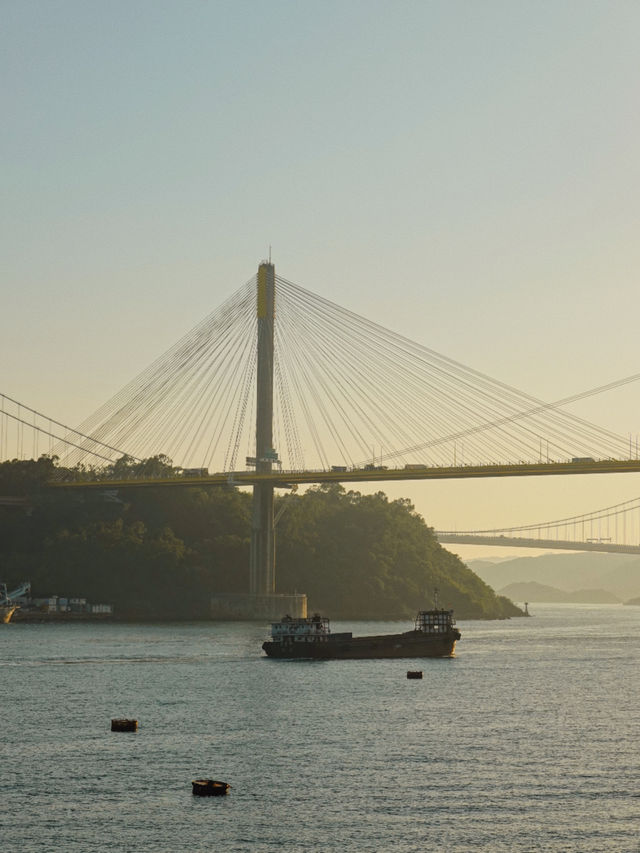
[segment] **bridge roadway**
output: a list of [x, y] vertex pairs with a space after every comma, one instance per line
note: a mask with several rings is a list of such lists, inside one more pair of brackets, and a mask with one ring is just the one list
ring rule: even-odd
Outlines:
[[625, 545], [599, 541], [589, 541], [585, 542], [564, 540], [550, 540], [497, 535], [481, 535], [445, 533], [436, 531], [435, 534], [441, 544], [489, 545], [494, 546], [543, 549], [602, 552], [640, 555], [640, 546]]
[[135, 487], [163, 487], [219, 485], [250, 486], [259, 483], [270, 483], [277, 488], [289, 488], [294, 485], [330, 483], [356, 483], [454, 479], [593, 474], [640, 473], [640, 459], [620, 460], [610, 459], [594, 461], [578, 461], [483, 465], [466, 465], [446, 467], [417, 467], [389, 468], [381, 466], [342, 470], [286, 471], [258, 472], [253, 471], [220, 472], [202, 476], [184, 475], [152, 479], [108, 479], [89, 481], [50, 481], [49, 486], [57, 488], [106, 489], [112, 490]]

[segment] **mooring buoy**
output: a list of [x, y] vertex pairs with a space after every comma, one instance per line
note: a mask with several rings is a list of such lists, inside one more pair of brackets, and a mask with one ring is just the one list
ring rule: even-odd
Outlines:
[[111, 719], [111, 732], [136, 732], [138, 728], [138, 719]]
[[222, 796], [227, 794], [231, 786], [228, 783], [216, 780], [206, 779], [192, 781], [192, 794], [195, 796]]

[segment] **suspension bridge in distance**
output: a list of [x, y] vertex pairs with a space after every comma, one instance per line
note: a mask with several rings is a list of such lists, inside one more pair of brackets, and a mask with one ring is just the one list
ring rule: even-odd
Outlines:
[[[250, 562], [250, 596], [265, 603], [264, 615], [280, 615], [266, 605], [275, 596], [274, 489], [326, 483], [356, 483], [631, 473], [640, 473], [639, 449], [628, 439], [567, 412], [569, 403], [639, 379], [638, 375], [553, 402], [542, 401], [354, 314], [276, 275], [272, 261], [260, 263], [258, 274], [75, 429], [18, 404], [11, 413], [3, 394], [0, 424], [0, 457], [7, 458], [8, 418], [14, 423], [21, 449], [26, 429], [33, 432], [33, 458], [40, 435], [48, 440], [47, 454], [59, 460], [58, 475], [51, 488], [116, 490], [145, 487], [225, 486], [253, 488]], [[467, 531], [464, 535], [506, 540], [508, 532]], [[162, 461], [150, 474], [148, 460]]]
[[515, 527], [460, 531], [434, 531], [441, 544], [455, 544], [597, 552], [633, 555], [640, 555], [640, 497], [577, 516]]
[[459, 534], [436, 531], [436, 535], [440, 544], [454, 544], [534, 549], [601, 552], [617, 554], [640, 555], [640, 546], [626, 545], [604, 540], [583, 541], [579, 540], [556, 540], [531, 537], [527, 538], [521, 537], [498, 535], [494, 536], [477, 534]]

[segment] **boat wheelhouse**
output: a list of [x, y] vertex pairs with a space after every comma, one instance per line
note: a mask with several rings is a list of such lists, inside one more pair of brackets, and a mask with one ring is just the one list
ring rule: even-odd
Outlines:
[[453, 610], [435, 609], [433, 610], [421, 611], [417, 614], [415, 622], [415, 631], [421, 631], [428, 634], [441, 634], [454, 630], [455, 620], [453, 617]]
[[322, 641], [327, 639], [330, 633], [329, 619], [316, 614], [307, 618], [296, 618], [286, 615], [280, 622], [272, 623], [271, 630], [271, 635], [274, 640], [297, 642]]

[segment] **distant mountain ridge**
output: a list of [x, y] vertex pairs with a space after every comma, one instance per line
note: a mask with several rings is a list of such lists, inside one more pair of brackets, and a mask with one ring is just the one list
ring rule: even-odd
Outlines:
[[[640, 558], [627, 555], [588, 553], [552, 554], [533, 557], [514, 558], [506, 561], [492, 562], [485, 559], [467, 561], [468, 567], [495, 590], [499, 590], [513, 599], [512, 595], [503, 591], [511, 585], [535, 582], [560, 592], [571, 593], [599, 590], [610, 594], [621, 602], [640, 596]], [[521, 596], [516, 596], [516, 600], [523, 600]]]
[[603, 589], [582, 589], [568, 592], [533, 581], [531, 582], [518, 582], [510, 584], [499, 591], [499, 594], [506, 596], [515, 602], [543, 603], [576, 603], [599, 604], [612, 604], [621, 603], [618, 597]]

